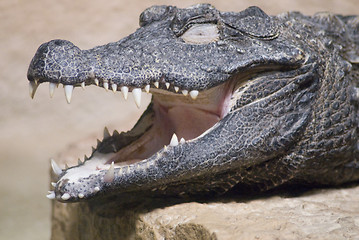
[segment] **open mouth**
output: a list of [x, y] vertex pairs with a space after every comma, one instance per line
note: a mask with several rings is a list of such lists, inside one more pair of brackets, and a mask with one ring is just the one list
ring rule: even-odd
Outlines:
[[[138, 88], [123, 86], [119, 87], [115, 84], [111, 84], [107, 81], [96, 79], [90, 82], [73, 85], [64, 85], [65, 98], [70, 104], [74, 87], [80, 87], [85, 88], [86, 85], [95, 85], [114, 92], [121, 92], [126, 101], [128, 94], [132, 92], [135, 103], [140, 108], [142, 94], [152, 94], [152, 100], [148, 107], [131, 131], [119, 133], [115, 130], [111, 135], [106, 127], [104, 131], [104, 137], [93, 151], [91, 156], [83, 162], [79, 162], [78, 166], [71, 167], [64, 171], [52, 160], [52, 166], [55, 173], [67, 182], [78, 182], [100, 172], [106, 172], [103, 178], [104, 182], [111, 183], [114, 178], [114, 173], [117, 168], [133, 165], [140, 162], [144, 162], [153, 155], [158, 155], [167, 150], [189, 142], [194, 141], [211, 128], [228, 114], [233, 103], [231, 99], [234, 92], [238, 92], [240, 88], [244, 88], [245, 82], [232, 79], [222, 84], [204, 91], [190, 90], [182, 90], [162, 79], [142, 88]], [[39, 79], [35, 81], [30, 81], [30, 97], [34, 97], [36, 90], [43, 80]], [[49, 82], [50, 97], [59, 84]], [[55, 198], [54, 192], [50, 191], [47, 197], [51, 199]], [[65, 201], [69, 198], [69, 194], [65, 194], [60, 198]], [[99, 190], [98, 186], [93, 188], [93, 193]], [[80, 193], [77, 198], [81, 198], [85, 195]]]
[[[198, 138], [212, 127], [228, 114], [232, 105], [231, 98], [233, 94], [244, 82], [234, 80], [230, 80], [222, 84], [204, 91], [190, 90], [182, 90], [175, 86], [170, 84], [162, 79], [162, 81], [156, 81], [151, 85], [146, 85], [143, 89], [124, 86], [118, 88], [116, 84], [111, 84], [107, 81], [94, 79], [92, 83], [86, 82], [86, 85], [93, 84], [115, 92], [121, 92], [126, 101], [128, 97], [128, 94], [132, 92], [135, 103], [140, 108], [142, 94], [152, 94], [152, 100], [147, 109], [131, 131], [119, 133], [116, 131], [111, 135], [105, 127], [103, 140], [99, 142], [89, 159], [86, 159], [77, 166], [67, 169], [65, 174], [53, 161], [52, 164], [55, 172], [69, 181], [77, 182], [79, 179], [88, 177], [101, 171], [107, 172], [103, 180], [106, 182], [112, 182], [116, 168], [134, 164], [146, 160], [155, 154], [159, 154], [170, 147], [174, 148], [179, 145], [192, 141]], [[77, 85], [64, 85], [65, 97], [69, 104], [71, 101], [73, 88], [81, 86], [85, 88], [85, 84], [79, 84]], [[30, 81], [30, 96], [33, 97], [38, 86], [42, 81]], [[49, 82], [50, 97], [52, 96], [58, 84]], [[55, 197], [52, 191], [47, 197], [51, 198]], [[62, 200], [66, 200], [67, 196], [65, 195]]]
[[[139, 138], [115, 152], [106, 163], [113, 162], [118, 165], [131, 164], [145, 159], [151, 156], [167, 145], [174, 147], [181, 143], [197, 138], [221, 119], [229, 112], [229, 102], [234, 87], [229, 84], [224, 84], [213, 89], [201, 92], [194, 90], [188, 92], [184, 90], [181, 94], [177, 94], [175, 88], [172, 93], [169, 89], [153, 88], [149, 91], [153, 94], [153, 99], [150, 108], [151, 119], [147, 116], [149, 123], [142, 123], [149, 126], [145, 129], [139, 125], [144, 130]], [[165, 83], [163, 87], [167, 88]]]

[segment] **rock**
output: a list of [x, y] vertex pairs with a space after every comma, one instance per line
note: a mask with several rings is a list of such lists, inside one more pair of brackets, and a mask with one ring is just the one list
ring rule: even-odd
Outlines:
[[[206, 203], [193, 202], [176, 204], [152, 209], [132, 210], [128, 209], [124, 210], [113, 208], [114, 212], [118, 211], [117, 216], [101, 216], [87, 203], [62, 203], [54, 201], [52, 205], [52, 240], [69, 239], [73, 240], [82, 239], [90, 240], [95, 239], [181, 239], [217, 239], [221, 240], [232, 239], [352, 239], [359, 238], [359, 185], [341, 188], [323, 189], [314, 189], [292, 197], [283, 192], [246, 197], [233, 197]], [[68, 156], [62, 155], [59, 159], [66, 159], [69, 165], [76, 160], [70, 158], [78, 149], [74, 146], [67, 152]]]

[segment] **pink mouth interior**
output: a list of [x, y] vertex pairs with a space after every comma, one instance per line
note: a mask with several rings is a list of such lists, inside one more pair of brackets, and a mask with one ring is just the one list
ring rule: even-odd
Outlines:
[[150, 157], [166, 145], [169, 145], [171, 137], [175, 133], [179, 139], [183, 138], [187, 141], [196, 138], [214, 125], [224, 117], [229, 111], [229, 104], [233, 89], [233, 84], [228, 83], [200, 93], [197, 99], [193, 100], [188, 96], [184, 96], [181, 94], [177, 94], [158, 92], [153, 92], [153, 108], [155, 115], [152, 127], [138, 139], [116, 153], [108, 162], [109, 163], [113, 161], [119, 165], [125, 165], [134, 163]]

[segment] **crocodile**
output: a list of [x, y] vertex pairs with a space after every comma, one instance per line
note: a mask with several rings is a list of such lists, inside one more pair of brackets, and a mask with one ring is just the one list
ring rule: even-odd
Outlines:
[[47, 197], [62, 202], [72, 202], [111, 199], [122, 202], [135, 202], [147, 199], [171, 197], [184, 198], [216, 196], [244, 187], [263, 191], [286, 185], [302, 184], [311, 185], [336, 185], [357, 181], [359, 177], [359, 111], [359, 17], [323, 13], [307, 16], [297, 12], [290, 12], [272, 16], [268, 15], [258, 7], [250, 7], [240, 12], [222, 12], [208, 4], [201, 4], [182, 9], [172, 6], [152, 6], [141, 13], [138, 30], [121, 40], [87, 50], [82, 50], [69, 41], [57, 39], [41, 44], [31, 62], [27, 74], [32, 99], [40, 83], [48, 82], [51, 96], [59, 84], [63, 85], [67, 102], [71, 101], [73, 88], [93, 85], [121, 93], [126, 100], [131, 91], [136, 105], [140, 106], [143, 92], [152, 93], [152, 100], [133, 128], [126, 132], [109, 132], [105, 127], [103, 140], [98, 142], [91, 155], [77, 165], [62, 169], [52, 159], [51, 164], [57, 179]]

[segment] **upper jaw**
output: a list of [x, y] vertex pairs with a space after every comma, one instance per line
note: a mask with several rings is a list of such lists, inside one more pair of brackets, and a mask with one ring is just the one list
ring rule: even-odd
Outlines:
[[[30, 96], [33, 98], [37, 88], [41, 82], [50, 82], [50, 95], [52, 95], [53, 89], [61, 83], [65, 88], [65, 94], [71, 93], [74, 87], [84, 87], [90, 85], [95, 85], [114, 92], [121, 91], [127, 100], [127, 92], [132, 92], [136, 94], [140, 91], [144, 91], [148, 93], [150, 89], [157, 91], [161, 91], [166, 93], [181, 94], [196, 99], [199, 92], [205, 90], [212, 82], [207, 78], [211, 75], [202, 74], [201, 79], [196, 79], [193, 75], [187, 76], [184, 71], [183, 77], [173, 73], [167, 68], [172, 68], [177, 63], [169, 63], [166, 65], [162, 62], [149, 66], [150, 63], [141, 61], [142, 56], [132, 56], [131, 50], [127, 49], [126, 44], [120, 49], [125, 49], [123, 53], [107, 56], [100, 56], [101, 49], [111, 48], [114, 44], [110, 44], [89, 50], [81, 50], [70, 42], [63, 40], [53, 40], [41, 45], [31, 62], [27, 74], [30, 86]], [[109, 52], [120, 52], [123, 50], [117, 49]], [[132, 62], [133, 66], [127, 66], [127, 62]], [[147, 56], [156, 55], [148, 52]], [[71, 102], [71, 95], [66, 99]], [[119, 73], [113, 73], [114, 69]]]
[[[203, 91], [219, 85], [227, 81], [236, 73], [246, 71], [253, 71], [264, 66], [289, 68], [301, 65], [305, 59], [303, 52], [294, 45], [289, 45], [277, 34], [275, 39], [267, 39], [262, 36], [256, 36], [248, 29], [247, 35], [244, 29], [239, 29], [237, 33], [233, 26], [229, 27], [225, 24], [225, 20], [220, 17], [215, 9], [210, 9], [215, 13], [217, 24], [223, 28], [216, 39], [204, 44], [194, 44], [186, 42], [178, 35], [178, 26], [191, 26], [190, 22], [186, 24], [184, 19], [178, 20], [175, 16], [176, 11], [165, 14], [157, 21], [149, 22], [132, 34], [119, 41], [87, 50], [82, 50], [69, 41], [63, 40], [55, 40], [42, 44], [37, 51], [30, 64], [27, 75], [29, 80], [35, 87], [35, 83], [48, 82], [59, 84], [75, 86], [92, 85], [98, 85], [106, 89], [117, 91], [126, 86], [130, 91], [135, 88], [146, 89], [150, 86], [155, 86], [175, 93], [180, 92]], [[209, 6], [198, 6], [198, 14]], [[232, 18], [231, 14], [223, 14], [223, 18]], [[175, 24], [176, 18], [181, 24]]]

